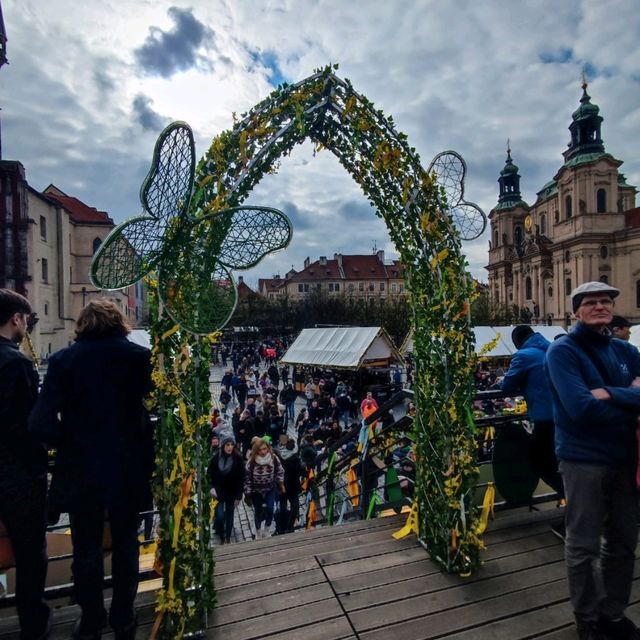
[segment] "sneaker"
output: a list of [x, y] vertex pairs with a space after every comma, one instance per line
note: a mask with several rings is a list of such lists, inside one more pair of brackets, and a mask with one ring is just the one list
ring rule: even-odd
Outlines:
[[603, 636], [609, 640], [640, 640], [640, 631], [633, 621], [626, 617], [623, 617], [618, 620], [613, 620], [605, 618], [600, 618], [599, 627], [603, 633]]
[[581, 621], [576, 621], [577, 633], [579, 640], [609, 640], [608, 637], [603, 634], [597, 622], [589, 621], [579, 622]]
[[560, 522], [551, 526], [551, 532], [564, 543], [566, 542], [566, 531], [564, 521]]

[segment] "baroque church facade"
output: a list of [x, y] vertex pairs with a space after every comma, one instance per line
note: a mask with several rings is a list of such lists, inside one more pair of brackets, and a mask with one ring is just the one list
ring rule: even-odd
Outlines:
[[520, 176], [508, 148], [506, 164], [500, 174], [498, 204], [489, 214], [490, 230], [488, 274], [489, 294], [493, 303], [502, 306], [516, 305], [531, 322], [568, 326], [572, 321], [571, 290], [585, 281], [600, 280], [619, 288], [621, 293], [616, 302], [616, 312], [634, 322], [640, 322], [640, 209], [635, 206], [636, 188], [628, 184], [619, 169], [623, 163], [605, 151], [601, 133], [602, 118], [598, 106], [592, 103], [584, 82], [580, 105], [574, 113], [569, 127], [571, 138], [564, 155], [564, 163], [553, 178], [538, 191], [535, 203], [530, 206], [521, 199]]

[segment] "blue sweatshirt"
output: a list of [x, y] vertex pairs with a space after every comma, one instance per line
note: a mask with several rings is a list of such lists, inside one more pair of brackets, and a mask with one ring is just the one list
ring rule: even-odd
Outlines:
[[499, 386], [501, 390], [510, 395], [517, 394], [524, 395], [527, 403], [528, 414], [533, 421], [552, 421], [553, 415], [550, 400], [550, 389], [548, 379], [544, 370], [545, 353], [551, 344], [545, 337], [535, 332], [525, 342], [512, 358], [509, 368]]
[[[637, 348], [624, 341], [594, 332], [579, 322], [573, 332], [577, 337], [586, 341], [597, 355], [607, 371], [611, 384], [607, 385], [590, 357], [576, 341], [567, 335], [553, 342], [547, 351], [546, 366], [551, 384], [555, 425], [556, 453], [560, 460], [601, 464], [616, 468], [635, 464], [637, 459], [637, 446], [635, 434], [640, 407], [640, 387], [630, 387], [633, 380], [640, 375], [640, 354]], [[599, 400], [593, 397], [591, 390], [597, 388], [605, 388], [611, 396], [611, 400]]]

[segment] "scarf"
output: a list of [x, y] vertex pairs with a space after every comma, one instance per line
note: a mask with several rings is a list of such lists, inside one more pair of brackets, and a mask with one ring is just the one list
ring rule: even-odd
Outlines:
[[231, 471], [233, 464], [233, 455], [226, 455], [221, 451], [218, 457], [218, 468], [222, 476], [227, 476]]
[[264, 456], [256, 455], [255, 460], [256, 464], [261, 465], [269, 465], [273, 466], [273, 458], [270, 452], [266, 455]]

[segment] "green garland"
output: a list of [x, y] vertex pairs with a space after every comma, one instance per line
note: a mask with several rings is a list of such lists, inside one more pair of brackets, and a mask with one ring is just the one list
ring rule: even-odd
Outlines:
[[141, 199], [148, 214], [121, 224], [102, 245], [92, 263], [92, 277], [96, 285], [111, 288], [126, 286], [156, 268], [159, 280], [149, 285], [157, 403], [161, 414], [155, 496], [161, 515], [162, 530], [158, 557], [163, 570], [163, 587], [159, 594], [157, 631], [165, 638], [177, 638], [201, 625], [215, 601], [209, 533], [210, 509], [204, 459], [209, 430], [210, 397], [208, 389], [210, 344], [206, 336], [229, 321], [237, 296], [230, 270], [252, 267], [267, 253], [289, 244], [290, 222], [273, 209], [240, 206], [263, 175], [277, 171], [279, 160], [306, 139], [334, 153], [384, 220], [403, 264], [413, 317], [417, 417], [414, 423], [418, 467], [417, 492], [420, 531], [432, 557], [445, 571], [467, 573], [479, 566], [480, 541], [473, 495], [476, 478], [474, 425], [470, 409], [472, 401], [473, 334], [469, 325], [469, 302], [473, 289], [454, 223], [458, 211], [475, 216], [475, 205], [462, 201], [463, 185], [425, 170], [405, 135], [395, 131], [392, 118], [387, 118], [345, 80], [335, 77], [333, 67], [326, 67], [300, 83], [282, 86], [215, 138], [204, 156], [194, 168], [193, 136], [185, 123], [171, 124], [158, 139], [151, 171], [144, 184]]

